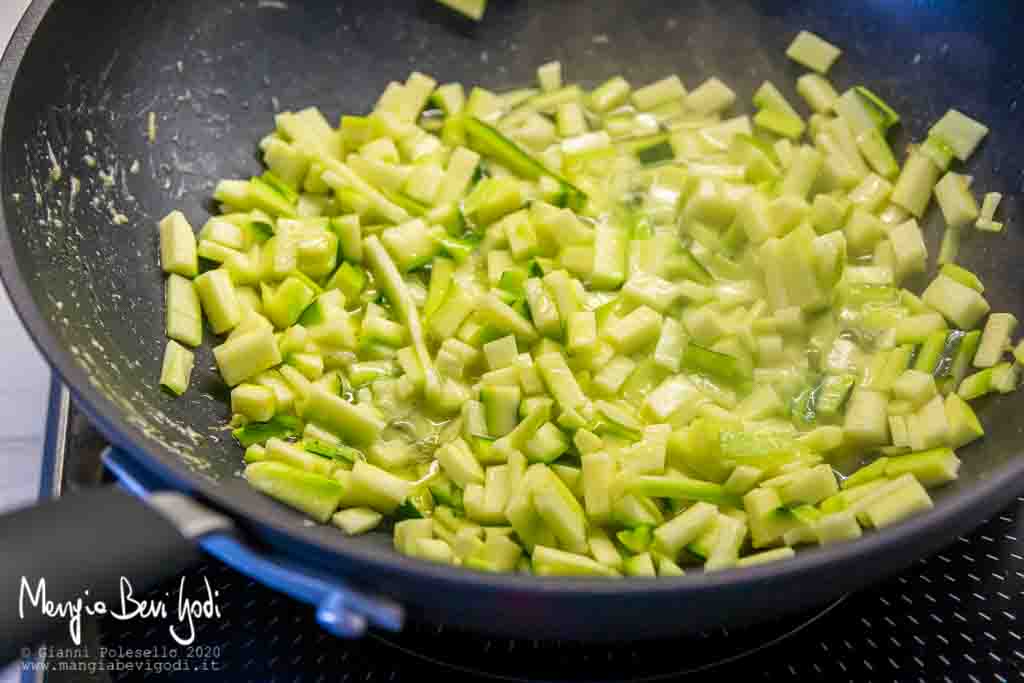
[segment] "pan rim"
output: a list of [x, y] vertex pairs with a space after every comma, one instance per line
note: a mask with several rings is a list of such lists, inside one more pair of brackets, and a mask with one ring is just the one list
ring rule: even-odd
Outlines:
[[[564, 595], [597, 599], [641, 594], [650, 597], [721, 591], [742, 586], [749, 588], [775, 581], [797, 585], [801, 579], [824, 577], [859, 563], [860, 569], [855, 579], [844, 575], [840, 582], [864, 585], [904, 567], [948, 543], [1006, 505], [1024, 490], [1024, 457], [1017, 456], [991, 476], [946, 498], [931, 511], [889, 528], [872, 532], [853, 542], [802, 551], [785, 562], [707, 574], [695, 572], [679, 578], [661, 578], [656, 581], [567, 578], [509, 574], [487, 574], [416, 560], [387, 549], [348, 544], [339, 533], [338, 543], [325, 543], [314, 535], [316, 530], [299, 525], [290, 527], [266, 519], [259, 509], [228, 494], [215, 482], [188, 469], [173, 452], [124, 420], [116, 404], [96, 389], [81, 366], [59, 340], [37, 306], [15, 258], [4, 206], [0, 201], [0, 276], [21, 322], [49, 365], [74, 395], [78, 404], [111, 443], [128, 453], [132, 459], [156, 471], [158, 477], [172, 487], [189, 492], [240, 521], [247, 528], [257, 528], [295, 544], [296, 548], [325, 554], [336, 561], [361, 564], [369, 572], [399, 573], [405, 579], [427, 580], [442, 586], [487, 592], [504, 591], [546, 598]], [[23, 58], [39, 25], [56, 0], [33, 0], [18, 24], [0, 62], [0, 133], [5, 128], [8, 100]], [[0, 162], [8, 146], [0, 137]]]

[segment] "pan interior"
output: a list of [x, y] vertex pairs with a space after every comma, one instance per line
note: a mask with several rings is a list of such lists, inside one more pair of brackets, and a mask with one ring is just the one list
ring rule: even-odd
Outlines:
[[[1016, 257], [1024, 253], [1024, 238], [1014, 222], [1024, 170], [1016, 142], [1024, 138], [1024, 121], [1017, 110], [1024, 63], [1007, 27], [1020, 19], [1015, 3], [954, 7], [941, 3], [785, 3], [777, 7], [749, 0], [731, 3], [636, 0], [544, 3], [494, 2], [480, 26], [464, 21], [431, 2], [393, 1], [322, 3], [267, 0], [215, 3], [199, 0], [87, 3], [57, 0], [43, 18], [14, 78], [3, 124], [2, 151], [3, 215], [15, 257], [4, 278], [23, 280], [30, 294], [17, 302], [48, 354], [91, 406], [121, 433], [139, 439], [147, 452], [229, 486], [235, 485], [242, 454], [225, 430], [227, 389], [214, 372], [209, 330], [198, 356], [191, 390], [174, 400], [156, 388], [164, 342], [161, 274], [157, 257], [156, 220], [177, 207], [198, 227], [210, 215], [212, 187], [220, 177], [248, 177], [260, 171], [256, 142], [273, 127], [274, 112], [316, 104], [335, 123], [341, 113], [366, 113], [388, 82], [420, 69], [442, 82], [459, 81], [498, 89], [529, 84], [539, 63], [559, 58], [567, 79], [593, 85], [620, 72], [637, 85], [677, 72], [690, 89], [714, 74], [729, 83], [746, 103], [763, 80], [772, 80], [794, 102], [793, 81], [802, 72], [782, 54], [798, 29], [810, 28], [844, 48], [844, 55], [830, 75], [839, 87], [866, 83], [905, 116], [893, 147], [899, 152], [953, 105], [990, 125], [993, 133], [969, 165], [977, 190], [1003, 192], [1008, 233], [971, 239], [962, 249], [961, 263], [983, 275], [993, 309], [1024, 315]], [[942, 495], [948, 496], [1001, 469], [1019, 452], [1023, 395], [991, 399], [979, 410], [989, 436], [964, 452], [963, 478]], [[931, 254], [937, 251], [942, 219], [933, 212], [926, 226]], [[299, 516], [280, 510], [273, 512], [297, 523]]]

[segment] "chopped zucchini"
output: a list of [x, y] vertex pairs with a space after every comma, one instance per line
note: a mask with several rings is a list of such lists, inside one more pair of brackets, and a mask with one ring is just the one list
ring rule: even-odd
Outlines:
[[202, 313], [200, 301], [194, 282], [178, 274], [171, 274], [166, 281], [165, 292], [166, 324], [165, 328], [166, 334], [169, 338], [188, 346], [199, 346], [202, 342], [203, 329], [202, 324]]
[[167, 342], [163, 359], [160, 380], [160, 385], [176, 395], [181, 395], [187, 390], [194, 365], [194, 353], [172, 339]]
[[840, 49], [813, 33], [804, 30], [799, 32], [787, 49], [786, 55], [798, 63], [822, 74], [828, 71], [841, 54]]
[[944, 114], [929, 131], [929, 136], [942, 140], [951, 148], [957, 159], [964, 162], [970, 157], [988, 132], [987, 127], [955, 109], [951, 109]]
[[[267, 171], [247, 180], [222, 180], [213, 192], [218, 208], [197, 236], [179, 211], [159, 223], [161, 268], [166, 274], [166, 347], [160, 383], [174, 394], [186, 391], [205, 317], [214, 333], [228, 335], [212, 352], [230, 391], [233, 435], [245, 449], [246, 477], [259, 490], [351, 535], [391, 522], [398, 552], [473, 570], [585, 576], [680, 576], [684, 559], [700, 558], [705, 572], [790, 558], [798, 544], [844, 542], [932, 506], [926, 490], [959, 476], [959, 449], [985, 434], [968, 400], [1017, 388], [1021, 365], [1004, 360], [1017, 324], [1012, 314], [991, 314], [980, 277], [955, 263], [968, 229], [997, 230], [998, 192], [976, 203], [967, 177], [949, 168], [975, 151], [988, 129], [953, 109], [899, 160], [886, 136], [902, 117], [874, 91], [859, 84], [839, 94], [824, 76], [841, 51], [805, 30], [789, 45], [787, 56], [813, 71], [798, 78], [795, 90], [815, 113], [806, 121], [773, 83], [763, 83], [752, 98], [756, 113], [725, 118], [738, 93], [713, 75], [689, 92], [675, 74], [638, 88], [616, 75], [591, 91], [563, 82], [562, 63], [550, 62], [537, 69], [537, 86], [501, 92], [437, 81], [421, 72], [387, 85], [369, 116], [343, 116], [337, 129], [315, 108], [280, 113], [260, 146]], [[921, 220], [934, 193], [947, 225], [937, 257], [940, 271], [920, 296], [908, 289], [929, 266]], [[446, 4], [479, 19], [484, 2], [445, 0]], [[829, 462], [867, 464], [841, 478]]]
[[992, 367], [999, 363], [1010, 346], [1010, 340], [1017, 326], [1017, 319], [1013, 314], [1005, 313], [996, 313], [989, 316], [983, 331], [976, 355], [973, 362], [975, 367], [981, 368]]
[[160, 244], [160, 261], [164, 272], [177, 274], [186, 277], [194, 277], [198, 271], [198, 259], [196, 249], [196, 239], [192, 228], [183, 214], [179, 211], [173, 211], [161, 220], [159, 224]]
[[353, 507], [335, 513], [331, 518], [331, 523], [341, 529], [348, 535], [359, 535], [375, 529], [383, 521], [383, 516], [378, 512], [367, 507]]
[[246, 480], [258, 490], [279, 501], [297, 509], [321, 523], [327, 522], [338, 507], [345, 493], [343, 485], [335, 479], [294, 468], [279, 462], [266, 461], [252, 463], [246, 466], [244, 473]]

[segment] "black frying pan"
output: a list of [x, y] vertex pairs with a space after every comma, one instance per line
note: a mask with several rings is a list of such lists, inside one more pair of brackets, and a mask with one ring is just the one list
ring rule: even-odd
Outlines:
[[[978, 188], [1005, 192], [1008, 234], [970, 241], [962, 262], [984, 274], [992, 307], [1024, 316], [1018, 264], [1024, 245], [1016, 214], [1022, 177], [1024, 46], [1014, 35], [1023, 18], [1019, 2], [753, 2], [613, 0], [602, 2], [493, 1], [484, 23], [474, 26], [427, 1], [301, 2], [294, 0], [87, 2], [35, 0], [18, 30], [0, 68], [3, 124], [0, 153], [3, 190], [0, 265], [12, 299], [34, 339], [90, 417], [139, 469], [233, 518], [251, 539], [397, 599], [413, 614], [438, 621], [526, 637], [630, 639], [749, 621], [814, 604], [898, 570], [978, 524], [1024, 489], [1020, 418], [1024, 393], [992, 400], [980, 410], [989, 436], [963, 452], [962, 479], [940, 493], [935, 511], [853, 543], [801, 553], [797, 559], [769, 566], [668, 580], [598, 581], [474, 573], [396, 555], [386, 534], [348, 540], [332, 528], [307, 526], [299, 515], [251, 490], [238, 476], [242, 454], [221, 427], [229, 414], [208, 347], [200, 351], [191, 391], [175, 400], [155, 389], [163, 346], [162, 279], [157, 262], [155, 220], [178, 207], [197, 225], [205, 221], [214, 180], [259, 172], [255, 141], [271, 127], [274, 110], [318, 104], [330, 116], [368, 110], [386, 83], [418, 68], [439, 78], [500, 87], [526, 85], [541, 62], [561, 58], [568, 78], [592, 85], [621, 71], [638, 84], [676, 71], [690, 87], [713, 74], [735, 86], [746, 101], [760, 82], [770, 78], [797, 102], [791, 83], [800, 72], [782, 53], [798, 28], [811, 28], [844, 47], [845, 53], [832, 75], [839, 86], [867, 83], [905, 115], [897, 150], [953, 105], [987, 122], [994, 132], [970, 165]], [[139, 582], [179, 571], [196, 555], [189, 541], [162, 517], [137, 502], [106, 492], [0, 521], [0, 646], [0, 662], [18, 639], [28, 636], [12, 605], [22, 573], [49, 573], [51, 594], [98, 582], [103, 574], [127, 573]], [[146, 140], [148, 112], [157, 114], [156, 142]], [[71, 198], [70, 176], [81, 179], [81, 192]], [[940, 225], [927, 223], [933, 248]], [[97, 157], [99, 169], [85, 164], [86, 154]], [[98, 170], [113, 175], [107, 188]]]

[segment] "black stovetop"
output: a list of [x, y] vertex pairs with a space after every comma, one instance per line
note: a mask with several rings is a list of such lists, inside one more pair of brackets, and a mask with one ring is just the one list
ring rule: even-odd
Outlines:
[[[198, 623], [193, 650], [175, 645], [166, 622], [117, 621], [109, 617], [89, 624], [85, 630], [90, 657], [98, 661], [94, 672], [49, 673], [45, 682], [141, 680], [298, 681], [517, 680], [569, 681], [702, 680], [713, 677], [724, 680], [933, 681], [1024, 681], [1024, 499], [936, 555], [924, 559], [900, 576], [811, 612], [755, 626], [651, 642], [591, 645], [561, 642], [501, 639], [413, 622], [400, 634], [373, 633], [360, 641], [340, 641], [319, 629], [312, 608], [293, 601], [212, 560], [155, 590], [152, 596], [177, 596], [182, 579], [186, 595], [205, 596], [204, 579], [217, 592], [221, 618]], [[98, 458], [104, 442], [55, 384], [42, 491], [47, 495], [95, 483], [104, 474]], [[96, 655], [102, 647], [107, 649], [101, 663]]]

